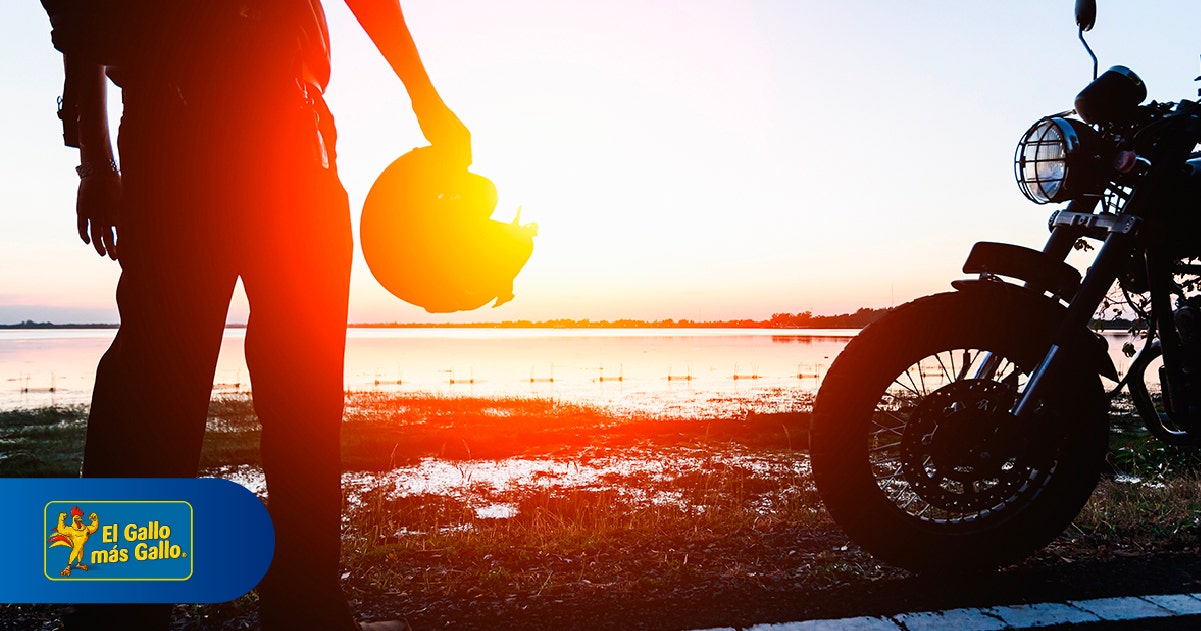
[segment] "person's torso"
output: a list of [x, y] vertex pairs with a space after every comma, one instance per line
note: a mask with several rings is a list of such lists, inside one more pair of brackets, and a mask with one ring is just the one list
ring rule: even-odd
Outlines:
[[321, 90], [327, 85], [330, 73], [328, 29], [320, 0], [103, 0], [90, 4], [90, 10], [97, 12], [96, 54], [102, 62], [112, 66], [110, 73], [118, 83], [170, 82], [198, 89], [234, 89], [255, 84], [290, 83], [299, 79]]

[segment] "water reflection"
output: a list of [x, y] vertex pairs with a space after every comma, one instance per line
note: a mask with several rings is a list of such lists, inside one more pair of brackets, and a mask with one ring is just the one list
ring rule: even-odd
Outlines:
[[852, 337], [858, 333], [858, 329], [806, 329], [794, 334], [773, 334], [770, 340], [774, 343], [802, 344], [809, 345], [817, 341], [829, 338], [841, 339], [845, 342], [847, 338]]
[[[610, 408], [714, 417], [753, 410], [770, 412], [812, 397], [829, 367], [855, 332], [834, 330], [783, 332], [776, 329], [351, 329], [348, 334], [345, 381], [348, 392], [419, 393], [472, 396], [532, 396], [593, 403]], [[114, 336], [115, 330], [0, 331], [0, 409], [89, 402], [96, 361]], [[244, 329], [228, 329], [218, 362], [214, 394], [245, 393], [250, 387], [243, 353]], [[1129, 334], [1106, 334], [1111, 355], [1123, 374], [1131, 362], [1120, 351]]]
[[[776, 344], [771, 330], [507, 330], [485, 329], [352, 329], [348, 336], [345, 379], [347, 391], [403, 394], [413, 392], [471, 396], [533, 396], [594, 403], [607, 407], [717, 416], [759, 407], [782, 395], [788, 401], [817, 390], [820, 374], [849, 338], [822, 334], [803, 344]], [[12, 375], [0, 384], [0, 406], [8, 407], [88, 402], [96, 361], [112, 339], [113, 330], [85, 331], [0, 331], [0, 376]], [[243, 353], [244, 329], [229, 329], [226, 334], [216, 372], [215, 394], [244, 393], [250, 388]], [[41, 389], [53, 374], [59, 386], [52, 399]]]
[[[365, 494], [382, 490], [386, 499], [425, 495], [439, 495], [462, 501], [480, 518], [507, 518], [515, 515], [517, 507], [506, 499], [530, 490], [564, 492], [575, 490], [612, 491], [623, 501], [636, 505], [680, 503], [680, 496], [673, 483], [718, 468], [742, 470], [750, 478], [809, 480], [810, 464], [806, 454], [739, 453], [732, 448], [728, 453], [682, 449], [667, 458], [658, 450], [627, 448], [620, 452], [591, 455], [584, 453], [572, 458], [511, 458], [499, 460], [454, 460], [427, 458], [383, 472], [348, 472], [343, 475], [343, 486], [349, 508], [359, 507]], [[213, 476], [236, 482], [265, 498], [265, 484], [260, 467], [241, 465], [220, 468], [212, 472]], [[767, 514], [773, 510], [771, 496], [759, 500], [759, 510]]]

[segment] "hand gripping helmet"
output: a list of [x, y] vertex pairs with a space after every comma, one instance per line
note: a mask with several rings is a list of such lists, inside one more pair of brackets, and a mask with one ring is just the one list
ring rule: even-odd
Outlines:
[[390, 164], [374, 183], [367, 196], [360, 223], [360, 240], [364, 256], [376, 280], [396, 296], [433, 314], [475, 309], [495, 300], [494, 308], [512, 299], [512, 282], [532, 253], [537, 224], [519, 225], [520, 211], [511, 224], [490, 219], [498, 201], [495, 187], [490, 180], [444, 161], [433, 147], [413, 149]]

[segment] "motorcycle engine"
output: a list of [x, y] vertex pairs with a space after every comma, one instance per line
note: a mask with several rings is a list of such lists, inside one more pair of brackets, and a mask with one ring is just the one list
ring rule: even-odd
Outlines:
[[1201, 296], [1187, 298], [1174, 313], [1174, 318], [1180, 342], [1188, 357], [1192, 358], [1197, 356], [1197, 351], [1201, 350]]
[[1164, 410], [1172, 416], [1193, 421], [1201, 421], [1201, 297], [1186, 298], [1173, 314], [1180, 354], [1179, 368], [1175, 371], [1169, 370], [1166, 363], [1159, 368], [1160, 383], [1163, 388], [1163, 400]]

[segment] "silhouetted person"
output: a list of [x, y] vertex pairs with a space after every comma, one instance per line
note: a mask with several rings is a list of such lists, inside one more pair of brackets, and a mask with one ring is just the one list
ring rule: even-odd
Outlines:
[[[262, 424], [261, 451], [276, 539], [275, 560], [259, 588], [261, 621], [266, 629], [356, 629], [339, 584], [341, 488], [338, 440], [343, 408], [343, 362], [352, 240], [348, 201], [335, 169], [335, 126], [321, 96], [330, 74], [327, 27], [320, 0], [111, 0], [91, 3], [68, 0], [51, 9], [55, 44], [64, 53], [68, 68], [67, 118], [76, 103], [81, 164], [77, 206], [79, 235], [99, 253], [119, 260], [122, 270], [116, 296], [122, 323], [113, 343], [98, 364], [82, 471], [85, 477], [193, 477], [197, 473], [212, 384], [228, 306], [236, 281], [241, 277], [251, 306], [244, 349], [253, 385], [254, 407]], [[429, 82], [396, 0], [345, 0], [407, 89], [421, 129], [433, 147], [465, 165], [470, 163], [470, 135]], [[170, 606], [81, 606], [66, 628], [165, 629]], [[120, 173], [113, 159], [105, 113], [105, 73], [121, 86], [124, 106], [119, 139]]]

